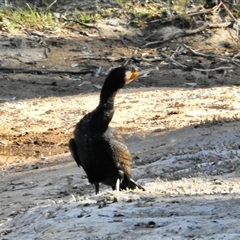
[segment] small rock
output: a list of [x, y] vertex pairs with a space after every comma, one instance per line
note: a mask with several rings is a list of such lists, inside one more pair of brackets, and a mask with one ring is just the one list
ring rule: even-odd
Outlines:
[[119, 24], [119, 23], [118, 19], [108, 19], [107, 24], [113, 26], [118, 26]]

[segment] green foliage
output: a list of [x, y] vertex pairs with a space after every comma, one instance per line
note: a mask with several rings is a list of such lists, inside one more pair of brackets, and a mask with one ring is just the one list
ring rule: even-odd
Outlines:
[[106, 9], [102, 11], [102, 15], [106, 17], [110, 17], [113, 13], [113, 9], [109, 8]]
[[2, 18], [9, 31], [17, 29], [29, 29], [27, 28], [43, 31], [54, 31], [58, 29], [61, 25], [56, 19], [51, 12], [46, 10], [44, 11], [40, 11], [33, 7], [32, 7], [28, 4], [26, 4], [26, 8], [18, 8], [15, 10], [11, 8], [6, 8], [0, 11], [0, 15]]
[[187, 10], [187, 6], [189, 2], [189, 0], [179, 0], [178, 3], [179, 4], [174, 5], [173, 9], [178, 13], [181, 15], [186, 15]]
[[74, 18], [72, 19], [79, 21], [83, 23], [91, 23], [95, 22], [100, 19], [101, 19], [101, 15], [99, 13], [87, 12], [82, 12], [76, 11], [74, 15]]
[[130, 1], [124, 0], [116, 0], [117, 5], [121, 6], [121, 7], [125, 5], [123, 4], [126, 4]]
[[[63, 13], [59, 18], [55, 17], [52, 6], [55, 4], [60, 4], [61, 0], [55, 0], [53, 1], [46, 1], [50, 4], [41, 9], [33, 6], [26, 3], [24, 7], [12, 8], [4, 8], [0, 9], [0, 30], [9, 31], [17, 29], [33, 29], [41, 31], [55, 31], [63, 28], [73, 20], [76, 22], [87, 23], [93, 23], [104, 18], [116, 17], [123, 18], [127, 18], [128, 23], [135, 27], [140, 28], [146, 27], [148, 22], [155, 19], [161, 19], [161, 22], [167, 22], [171, 23], [177, 15], [184, 20], [189, 21], [189, 17], [187, 13], [187, 7], [189, 3], [189, 0], [179, 0], [172, 3], [172, 0], [165, 0], [156, 2], [150, 0], [148, 4], [144, 1], [116, 0], [115, 5], [114, 4], [110, 7], [106, 8], [99, 8], [88, 11], [81, 11], [77, 10]], [[240, 12], [238, 8], [232, 9], [235, 16], [239, 18]], [[203, 4], [205, 0], [195, 0], [194, 4]]]

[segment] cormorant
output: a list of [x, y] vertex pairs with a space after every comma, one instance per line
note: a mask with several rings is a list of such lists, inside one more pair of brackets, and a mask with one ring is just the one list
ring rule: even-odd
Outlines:
[[99, 104], [96, 109], [84, 116], [76, 125], [74, 132], [74, 138], [70, 139], [69, 146], [71, 153], [78, 166], [83, 168], [87, 175], [89, 182], [95, 185], [96, 195], [99, 191], [99, 183], [102, 183], [106, 185], [111, 186], [113, 190], [120, 190], [129, 188], [134, 190], [137, 186], [139, 189], [146, 190], [136, 183], [131, 177], [131, 155], [122, 137], [112, 128], [108, 126], [114, 114], [114, 99], [117, 93], [124, 85], [129, 83], [138, 76], [138, 71], [130, 71], [123, 67], [118, 67], [111, 71], [105, 81], [101, 91]]

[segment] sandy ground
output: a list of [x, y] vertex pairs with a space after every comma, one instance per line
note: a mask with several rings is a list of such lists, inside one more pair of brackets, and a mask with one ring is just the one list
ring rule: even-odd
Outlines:
[[[113, 192], [108, 187], [102, 186], [100, 195], [95, 196], [93, 186], [89, 185], [83, 171], [77, 167], [68, 153], [57, 156], [44, 157], [42, 153], [36, 161], [30, 161], [26, 159], [21, 162], [11, 163], [9, 157], [6, 165], [2, 166], [1, 195], [1, 234], [3, 239], [117, 239], [123, 236], [128, 239], [238, 239], [240, 235], [238, 228], [239, 214], [238, 207], [239, 203], [240, 185], [239, 175], [240, 165], [239, 158], [240, 154], [239, 125], [238, 117], [240, 106], [240, 92], [239, 87], [217, 87], [205, 89], [134, 89], [122, 90], [116, 98], [116, 112], [111, 125], [122, 131], [130, 133], [124, 135], [133, 157], [133, 178], [146, 187], [146, 192], [139, 191]], [[31, 132], [34, 127], [33, 122], [39, 126], [43, 118], [42, 114], [54, 105], [54, 110], [50, 113], [43, 126], [47, 128], [62, 126], [69, 124], [64, 130], [70, 131], [77, 118], [81, 117], [82, 113], [91, 109], [98, 102], [98, 94], [82, 96], [29, 100], [19, 102], [5, 103], [1, 110], [10, 112], [21, 106], [21, 118], [25, 120], [30, 114], [31, 120], [28, 127], [22, 120], [16, 124], [16, 128]], [[12, 124], [9, 119], [5, 123], [5, 128]], [[75, 107], [81, 105], [81, 112]], [[63, 109], [66, 102], [68, 107]], [[60, 121], [59, 113], [62, 117]]]
[[[137, 40], [139, 32], [119, 25], [118, 30], [113, 33], [116, 26], [102, 24], [98, 26], [105, 28], [101, 37], [80, 36], [73, 32], [63, 33], [54, 36], [46, 34], [42, 39], [44, 44], [40, 45], [33, 39], [31, 34], [2, 34], [0, 38], [0, 59], [1, 67], [32, 69], [81, 70], [90, 69], [94, 72], [101, 66], [101, 74], [44, 74], [3, 73], [0, 77], [0, 130], [0, 167], [1, 171], [0, 198], [0, 238], [4, 240], [81, 239], [222, 239], [240, 239], [239, 221], [240, 185], [240, 137], [240, 95], [239, 80], [240, 70], [236, 67], [230, 70], [209, 72], [185, 71], [162, 59], [152, 63], [141, 62], [137, 64], [140, 68], [157, 66], [159, 70], [136, 80], [119, 92], [115, 102], [116, 110], [111, 125], [119, 131], [125, 139], [133, 158], [132, 170], [133, 178], [147, 189], [145, 193], [141, 190], [116, 192], [101, 184], [99, 195], [95, 195], [94, 187], [89, 184], [83, 170], [77, 167], [70, 155], [67, 144], [76, 123], [83, 115], [94, 109], [98, 103], [99, 95], [107, 70], [111, 67], [123, 63], [137, 51], [137, 57], [149, 55], [159, 58], [159, 51], [155, 48], [143, 48]], [[214, 29], [207, 40], [204, 34], [184, 39], [194, 49], [222, 52], [230, 54], [239, 52], [239, 48], [225, 49], [222, 44], [234, 31], [227, 29]], [[201, 66], [219, 67], [220, 62], [185, 54], [175, 58], [181, 63], [202, 64]], [[183, 38], [161, 46], [172, 52], [176, 50]], [[98, 57], [103, 53], [112, 59], [124, 59], [109, 61]], [[140, 33], [145, 37], [148, 31]], [[231, 41], [232, 47], [237, 42]]]

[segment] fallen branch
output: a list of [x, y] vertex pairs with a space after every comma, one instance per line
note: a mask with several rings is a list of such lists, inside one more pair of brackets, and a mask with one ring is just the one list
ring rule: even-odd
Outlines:
[[32, 188], [38, 187], [38, 185], [32, 185], [34, 186], [29, 186], [16, 189], [11, 189], [7, 191], [15, 191], [24, 190]]
[[157, 31], [153, 31], [153, 33], [143, 39], [142, 41], [146, 41], [147, 40], [156, 34]]
[[202, 14], [207, 13], [214, 11], [216, 11], [220, 8], [223, 7], [229, 16], [236, 22], [237, 22], [237, 19], [234, 17], [232, 13], [226, 5], [221, 1], [220, 0], [219, 4], [214, 7], [210, 9], [206, 9], [196, 12], [192, 12], [188, 13], [188, 16], [193, 16]]
[[203, 9], [205, 10], [201, 10], [197, 12], [190, 12], [186, 14], [189, 16], [194, 16], [203, 14], [207, 13], [212, 12], [212, 9]]
[[185, 30], [184, 32], [186, 37], [186, 35], [191, 35], [202, 31], [208, 28], [218, 28], [227, 27], [231, 25], [233, 23], [231, 22], [226, 22], [222, 23], [206, 23], [202, 26], [198, 28], [191, 30]]
[[193, 70], [203, 72], [210, 72], [217, 71], [226, 70], [230, 70], [234, 68], [232, 67], [217, 67], [219, 68], [209, 69], [203, 69], [193, 68]]
[[132, 60], [138, 62], [142, 61], [151, 62], [157, 61], [161, 60], [161, 58], [156, 56], [152, 56], [151, 58], [142, 57], [134, 55], [132, 56], [119, 56], [113, 57], [115, 56], [105, 56], [87, 55], [79, 55], [72, 57], [70, 60], [74, 59], [74, 61], [79, 60], [105, 60], [110, 62], [127, 61]]
[[171, 57], [175, 57], [177, 55], [181, 53], [179, 52], [183, 49], [182, 45], [179, 45], [175, 51], [171, 54]]
[[128, 57], [124, 57], [122, 56], [118, 57], [110, 56], [106, 57], [104, 56], [88, 55], [77, 55], [79, 56], [74, 56], [72, 59], [74, 58], [74, 60], [106, 60], [111, 62], [123, 60], [130, 58]]
[[99, 35], [95, 34], [91, 34], [85, 31], [79, 30], [78, 29], [66, 26], [65, 27], [65, 28], [71, 30], [71, 31], [75, 31], [82, 35], [90, 37], [99, 37]]
[[173, 39], [186, 36], [195, 34], [204, 30], [208, 28], [218, 28], [227, 27], [231, 25], [233, 23], [229, 22], [224, 22], [226, 23], [206, 23], [202, 26], [198, 28], [191, 30], [180, 30], [173, 34], [168, 38], [161, 40], [150, 42], [149, 42], [142, 46], [142, 48], [144, 48], [151, 45], [160, 44], [167, 42], [168, 42]]
[[180, 63], [173, 59], [173, 58], [162, 52], [160, 54], [164, 57], [171, 61], [172, 62], [176, 65], [181, 67], [182, 68], [187, 68], [187, 66]]
[[77, 20], [71, 19], [63, 19], [67, 22], [73, 22], [88, 28], [92, 28], [98, 30], [96, 31], [100, 32], [100, 29], [97, 27], [96, 26], [83, 23]]
[[192, 67], [185, 65], [182, 64], [178, 62], [171, 57], [164, 53], [161, 53], [161, 55], [169, 60], [174, 64], [181, 67], [181, 68], [185, 69], [189, 69], [202, 72], [210, 72], [224, 70], [229, 70], [234, 68], [232, 67], [220, 67], [212, 69], [201, 69]]
[[194, 50], [185, 44], [182, 45], [193, 54], [197, 56], [199, 56], [209, 58], [213, 58], [216, 57], [212, 54], [206, 54], [198, 52]]
[[197, 13], [191, 13], [187, 15], [192, 16], [194, 16], [195, 15], [209, 12], [216, 11], [220, 8], [222, 7], [231, 18], [236, 24], [237, 25], [236, 29], [237, 33], [237, 37], [239, 37], [239, 22], [234, 16], [228, 7], [221, 1], [220, 1], [218, 5], [217, 5], [211, 9], [206, 9], [208, 10], [201, 11]]
[[66, 70], [48, 69], [36, 69], [16, 68], [4, 67], [0, 67], [0, 72], [11, 73], [18, 73], [41, 74], [63, 74], [63, 73], [67, 74], [71, 74], [75, 75], [84, 74], [93, 73], [96, 71], [92, 70]]
[[230, 17], [236, 22], [239, 22], [237, 20], [233, 15], [226, 5], [221, 1], [219, 5], [221, 5], [218, 7], [222, 6], [223, 6], [223, 7]]
[[176, 38], [184, 36], [184, 31], [179, 31], [181, 32], [177, 32], [170, 36], [169, 38], [161, 40], [150, 42], [149, 42], [142, 46], [142, 48], [148, 47], [148, 46], [157, 44], [161, 44], [169, 41]]
[[234, 59], [234, 55], [233, 57], [224, 56], [213, 54], [206, 54], [198, 52], [194, 50], [188, 46], [184, 44], [182, 45], [193, 54], [197, 56], [199, 56], [209, 58], [215, 59], [218, 58], [219, 60], [223, 60], [224, 61], [229, 62], [239, 67], [240, 67], [240, 65], [235, 62], [239, 60]]
[[211, 8], [202, 10], [197, 12], [192, 12], [188, 13], [188, 16], [193, 16], [202, 14], [211, 12], [216, 11], [221, 7], [223, 3], [222, 2], [221, 0], [217, 5]]

